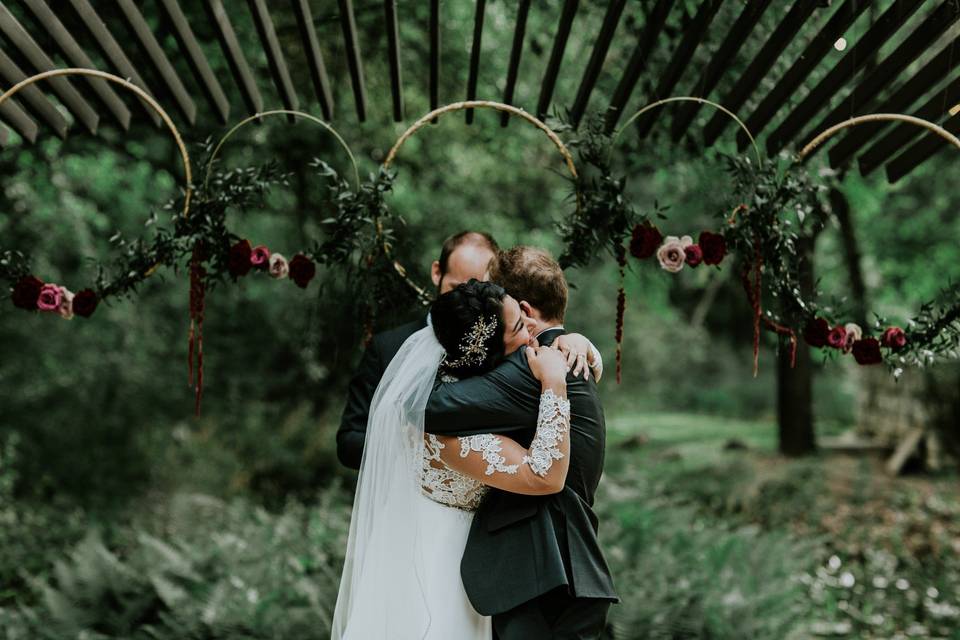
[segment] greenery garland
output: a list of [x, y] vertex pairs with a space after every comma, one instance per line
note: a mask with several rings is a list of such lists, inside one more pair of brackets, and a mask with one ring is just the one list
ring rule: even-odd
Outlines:
[[[627, 176], [616, 176], [610, 162], [612, 138], [604, 132], [601, 118], [588, 119], [570, 146], [577, 150], [582, 171], [577, 185], [583, 198], [582, 210], [571, 213], [558, 225], [566, 247], [560, 258], [563, 267], [585, 266], [605, 252], [617, 259], [622, 283], [618, 294], [616, 338], [619, 377], [625, 295], [622, 282], [628, 256], [641, 261], [656, 256], [662, 269], [676, 273], [686, 266], [695, 268], [701, 264], [718, 266], [728, 252], [736, 255], [739, 277], [754, 315], [754, 376], [757, 372], [760, 327], [788, 337], [791, 344], [791, 362], [795, 364], [797, 343], [801, 335], [809, 346], [850, 355], [861, 365], [886, 363], [896, 377], [900, 375], [903, 366], [931, 364], [938, 355], [960, 358], [960, 283], [948, 284], [936, 299], [923, 304], [918, 314], [906, 322], [906, 329], [888, 323], [887, 319], [876, 314], [874, 326], [868, 330], [850, 322], [843, 323], [833, 304], [817, 304], [817, 294], [805, 296], [801, 284], [804, 245], [825, 227], [831, 212], [821, 201], [824, 185], [814, 183], [798, 162], [758, 164], [749, 158], [725, 156], [734, 196], [741, 202], [731, 211], [717, 210], [718, 228], [701, 232], [697, 243], [689, 236], [663, 236], [656, 221], [668, 219], [658, 201], [648, 212], [634, 205], [626, 195]], [[764, 293], [779, 302], [773, 310], [763, 308]]]

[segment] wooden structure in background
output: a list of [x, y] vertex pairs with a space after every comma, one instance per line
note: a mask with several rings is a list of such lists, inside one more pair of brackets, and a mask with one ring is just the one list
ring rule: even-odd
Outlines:
[[[768, 1], [703, 0], [687, 25], [665, 69], [650, 69], [650, 57], [668, 21], [685, 9], [682, 3], [659, 0], [645, 4], [645, 15], [625, 0], [609, 0], [570, 106], [573, 121], [578, 124], [591, 105], [606, 112], [607, 130], [615, 129], [633, 96], [643, 104], [679, 92], [714, 99], [737, 112], [751, 100], [758, 106], [742, 115], [755, 135], [764, 137], [771, 154], [791, 144], [799, 147], [820, 130], [844, 118], [874, 111], [904, 111], [942, 124], [949, 132], [960, 133], [960, 77], [954, 77], [960, 36], [910, 76], [909, 67], [960, 20], [960, 4], [953, 0], [896, 0], [812, 88], [805, 85], [825, 56], [835, 54], [834, 44], [876, 1], [853, 0], [831, 3], [796, 0], [788, 7]], [[296, 109], [316, 103], [327, 121], [345, 112], [334, 108], [331, 78], [323, 57], [333, 48], [318, 38], [310, 0], [230, 2], [228, 12], [222, 0], [202, 0], [207, 18], [230, 69], [230, 77], [218, 77], [205, 54], [213, 43], [202, 42], [185, 14], [182, 0], [91, 2], [87, 0], [0, 0], [0, 84], [9, 86], [25, 76], [59, 66], [93, 67], [93, 50], [109, 71], [121, 75], [176, 110], [186, 131], [206, 108], [222, 123], [276, 107]], [[94, 134], [104, 119], [128, 129], [132, 117], [156, 117], [146, 109], [133, 110], [105, 84], [93, 79], [77, 82], [61, 78], [41, 90], [26, 93], [0, 111], [0, 120], [32, 145], [46, 130], [65, 137], [69, 125], [42, 91], [51, 91], [86, 131]], [[381, 32], [389, 66], [390, 99], [370, 101], [365, 84], [363, 50], [353, 0], [337, 0], [336, 4], [348, 77], [357, 119], [363, 123], [374, 105], [389, 104], [394, 121], [405, 120], [402, 63], [404, 16], [396, 0], [382, 0]], [[836, 167], [856, 160], [864, 173], [886, 165], [888, 178], [895, 182], [944, 147], [944, 140], [920, 131], [881, 123], [848, 133], [829, 150], [830, 163]], [[524, 106], [542, 118], [557, 101], [554, 94], [558, 75], [579, 62], [565, 59], [567, 40], [582, 18], [579, 0], [556, 0], [551, 52], [542, 71], [538, 103]], [[650, 113], [636, 125], [645, 136], [659, 118], [673, 118], [669, 128], [674, 141], [689, 135], [711, 146], [726, 129], [726, 120], [712, 117], [701, 131], [696, 127], [697, 105], [690, 105], [676, 111]], [[442, 2], [430, 0], [428, 32], [416, 35], [429, 41], [428, 88], [431, 109], [440, 105]], [[503, 84], [503, 101], [511, 105], [523, 55], [530, 0], [516, 2], [514, 36]], [[479, 69], [486, 54], [482, 48], [486, 0], [475, 0], [468, 78], [464, 78], [464, 98], [477, 96]], [[235, 29], [238, 11], [248, 12], [266, 60], [266, 69], [257, 68], [255, 52], [242, 51]], [[768, 77], [785, 50], [802, 33], [810, 36], [808, 45], [780, 78]], [[298, 57], [282, 49], [274, 26], [279, 16], [284, 24], [295, 23], [301, 45]], [[727, 4], [740, 12], [729, 33], [711, 41], [711, 23]], [[755, 51], [740, 78], [728, 77], [729, 64], [742, 49]], [[603, 71], [618, 79], [613, 94], [605, 99], [592, 95]], [[292, 84], [291, 66], [307, 65], [313, 90]], [[690, 69], [695, 52], [709, 46], [713, 59], [704, 69]], [[624, 37], [623, 16], [641, 13], [635, 37]], [[644, 75], [656, 78], [649, 96], [634, 95]], [[890, 54], [872, 66], [870, 62], [892, 38], [900, 43]], [[609, 53], [623, 47], [624, 68], [610, 69]], [[759, 27], [775, 10], [781, 14], [772, 33]], [[224, 83], [233, 79], [241, 105], [232, 104]], [[144, 13], [162, 19], [162, 33], [153, 33]], [[922, 20], [911, 20], [922, 6], [931, 8]], [[0, 125], [0, 146], [8, 143], [8, 131]], [[755, 95], [764, 83], [773, 87], [763, 95]], [[828, 111], [834, 96], [844, 98]]]

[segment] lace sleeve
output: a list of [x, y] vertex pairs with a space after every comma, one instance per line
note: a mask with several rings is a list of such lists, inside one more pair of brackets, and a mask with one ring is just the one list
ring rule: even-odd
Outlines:
[[[440, 450], [440, 457], [447, 466], [490, 486], [517, 493], [537, 495], [557, 492], [562, 488], [569, 465], [569, 446], [570, 402], [548, 389], [541, 394], [537, 428], [529, 448], [524, 448], [514, 440], [505, 436], [486, 434], [463, 437], [437, 437], [444, 444], [458, 442], [460, 447], [445, 447]], [[459, 451], [455, 454], [451, 451], [455, 449]]]

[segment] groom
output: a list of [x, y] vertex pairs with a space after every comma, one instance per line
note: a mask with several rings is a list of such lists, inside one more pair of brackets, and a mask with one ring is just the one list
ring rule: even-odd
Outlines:
[[[429, 316], [425, 315], [417, 320], [378, 334], [373, 337], [348, 388], [348, 396], [337, 435], [337, 454], [341, 464], [354, 469], [359, 469], [361, 461], [369, 412], [374, 393], [385, 370], [405, 340], [412, 334], [426, 326]], [[447, 238], [443, 244], [439, 259], [433, 262], [431, 270], [433, 282], [440, 295], [471, 279], [486, 280], [489, 266], [499, 248], [493, 237], [486, 233], [474, 231], [463, 231]]]
[[[493, 616], [494, 631], [499, 640], [579, 639], [600, 638], [610, 604], [619, 600], [597, 539], [597, 520], [592, 507], [604, 460], [605, 422], [594, 379], [568, 376], [567, 391], [571, 406], [571, 461], [565, 487], [560, 493], [546, 496], [524, 496], [491, 489], [474, 518], [461, 563], [461, 578], [472, 604], [479, 613]], [[531, 373], [522, 348], [487, 375], [437, 385], [426, 406], [425, 431], [439, 435], [508, 434], [526, 447], [530, 443], [537, 423], [541, 385]], [[501, 253], [490, 267], [490, 277], [519, 302], [524, 313], [537, 321], [536, 337], [541, 345], [549, 345], [562, 333], [568, 293], [565, 277], [559, 265], [542, 249], [520, 246]]]

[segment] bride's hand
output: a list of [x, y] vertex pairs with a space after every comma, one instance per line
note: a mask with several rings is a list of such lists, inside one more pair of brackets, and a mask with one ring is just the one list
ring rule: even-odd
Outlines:
[[543, 346], [527, 347], [525, 351], [528, 363], [533, 374], [542, 384], [544, 390], [551, 388], [558, 395], [565, 394], [566, 388], [567, 363], [566, 358], [559, 350]]
[[568, 369], [573, 368], [573, 375], [578, 376], [582, 374], [585, 380], [589, 377], [589, 355], [592, 346], [589, 340], [584, 336], [580, 334], [573, 333], [559, 336], [555, 339], [552, 346], [560, 350], [565, 356]]

